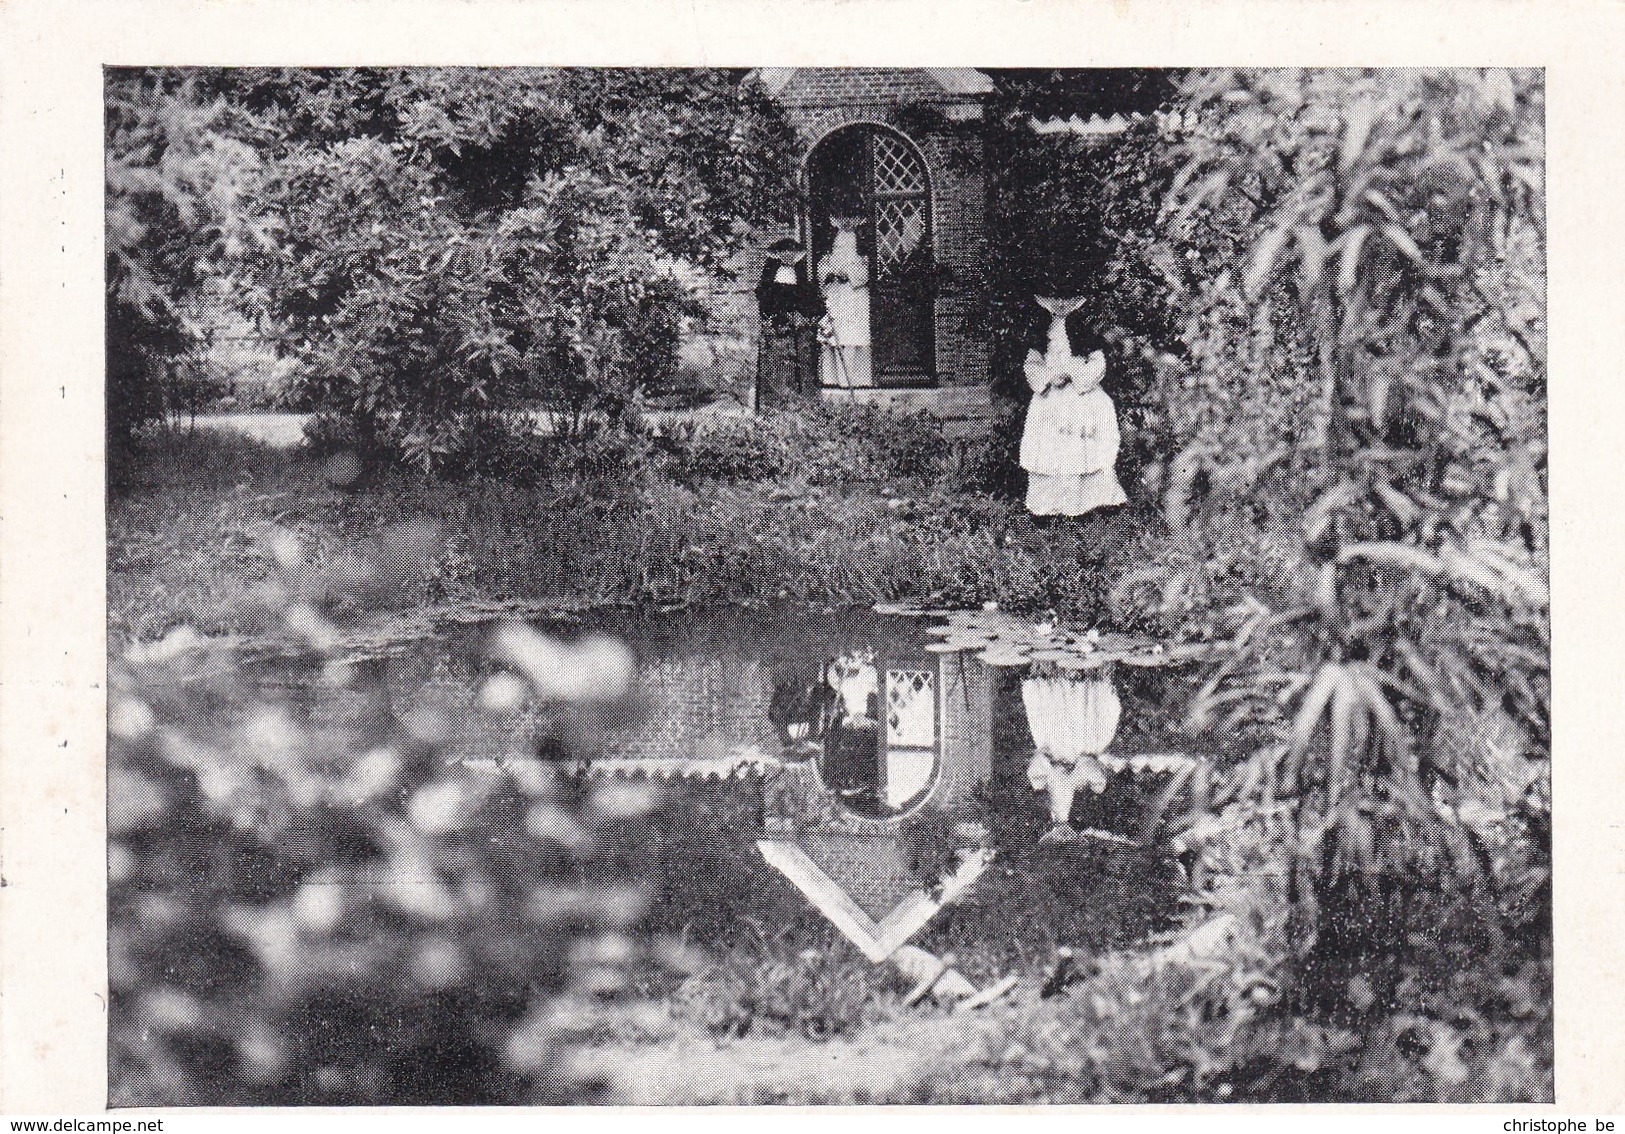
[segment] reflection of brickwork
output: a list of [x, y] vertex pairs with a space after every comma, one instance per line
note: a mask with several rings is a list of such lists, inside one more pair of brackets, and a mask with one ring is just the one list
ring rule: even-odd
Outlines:
[[884, 918], [909, 894], [923, 884], [910, 871], [895, 832], [870, 834], [827, 831], [805, 832], [797, 841], [809, 857], [867, 913], [876, 920]]
[[641, 672], [639, 682], [643, 711], [640, 724], [612, 731], [602, 746], [604, 755], [627, 758], [719, 758], [748, 746], [776, 752], [777, 743], [768, 714], [772, 685], [760, 661], [736, 657], [693, 657], [656, 661]]
[[941, 681], [943, 702], [941, 769], [930, 799], [933, 806], [960, 813], [969, 813], [973, 805], [975, 788], [989, 779], [992, 767], [992, 680], [990, 668], [978, 658], [966, 653], [943, 655]]

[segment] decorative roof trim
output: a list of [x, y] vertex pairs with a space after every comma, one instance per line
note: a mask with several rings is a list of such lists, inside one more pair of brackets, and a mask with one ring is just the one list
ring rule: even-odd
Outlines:
[[1177, 112], [1165, 113], [1158, 111], [1149, 116], [1137, 111], [1126, 116], [1121, 113], [1113, 113], [1108, 118], [1094, 112], [1086, 121], [1076, 114], [1065, 118], [1057, 116], [1046, 119], [1030, 116], [1028, 123], [1033, 132], [1042, 135], [1065, 133], [1088, 138], [1103, 138], [1122, 133], [1135, 124], [1145, 122], [1149, 117], [1161, 131], [1177, 133], [1191, 124]]
[[698, 758], [678, 757], [609, 757], [577, 761], [573, 768], [576, 774], [591, 777], [710, 780], [725, 780], [762, 777], [781, 765], [780, 760], [758, 749], [749, 749], [721, 757]]
[[1055, 117], [1045, 120], [1035, 117], [1029, 118], [1029, 125], [1035, 133], [1043, 135], [1066, 133], [1084, 137], [1103, 137], [1122, 133], [1128, 129], [1130, 121], [1116, 112], [1107, 119], [1095, 112], [1086, 120], [1075, 114], [1068, 118]]

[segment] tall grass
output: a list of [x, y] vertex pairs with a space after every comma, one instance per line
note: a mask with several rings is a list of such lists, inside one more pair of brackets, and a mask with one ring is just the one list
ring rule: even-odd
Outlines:
[[[245, 440], [173, 431], [148, 438], [138, 476], [111, 498], [109, 509], [109, 608], [115, 631], [150, 639], [183, 620], [212, 632], [252, 631], [243, 600], [263, 581], [263, 568], [251, 549], [256, 526], [269, 522], [296, 532], [314, 562], [379, 555], [379, 536], [409, 528], [435, 536], [427, 580], [380, 598], [396, 610], [477, 600], [601, 605], [862, 604], [907, 598], [963, 607], [987, 602], [1096, 620], [1110, 617], [1103, 598], [1154, 540], [1141, 516], [1095, 516], [1065, 527], [1037, 529], [1017, 502], [985, 492], [959, 490], [946, 470], [933, 477], [890, 477], [836, 485], [789, 477], [741, 481], [681, 475], [656, 457], [532, 468], [449, 481], [398, 470], [382, 472], [361, 488], [345, 491], [327, 484], [320, 463], [300, 453], [281, 453]], [[853, 460], [858, 471], [916, 461], [906, 455]]]

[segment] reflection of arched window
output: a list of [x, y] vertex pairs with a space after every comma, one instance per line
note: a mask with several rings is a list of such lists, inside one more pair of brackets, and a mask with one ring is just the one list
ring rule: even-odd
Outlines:
[[825, 784], [851, 806], [860, 811], [869, 811], [876, 797], [880, 763], [880, 735], [878, 727], [878, 673], [872, 653], [866, 651], [830, 660], [824, 670], [826, 683], [833, 693], [832, 711], [824, 735], [823, 753], [819, 766]]
[[871, 328], [875, 374], [882, 384], [907, 384], [930, 380], [934, 373], [934, 302], [931, 294], [933, 225], [930, 175], [924, 156], [904, 135], [879, 125], [862, 124], [837, 129], [819, 142], [809, 156], [806, 173], [806, 217], [813, 264], [833, 247], [832, 216], [859, 217], [858, 249], [871, 263]]
[[847, 659], [838, 659], [829, 666], [831, 686], [837, 691], [837, 717], [827, 730], [820, 770], [827, 787], [835, 791], [849, 809], [859, 814], [879, 818], [902, 814], [926, 796], [938, 766], [937, 676], [934, 664], [866, 660], [855, 666]]
[[796, 762], [815, 758], [822, 787], [837, 797], [848, 812], [882, 820], [905, 814], [925, 800], [937, 778], [941, 752], [939, 664], [934, 654], [886, 657], [866, 647], [823, 662], [814, 681], [804, 672], [785, 674], [775, 689], [770, 709], [786, 758]]
[[878, 676], [872, 652], [865, 651], [858, 654], [848, 655], [832, 660], [825, 668], [826, 681], [837, 695], [845, 717], [854, 720], [862, 719], [873, 723], [877, 717]]

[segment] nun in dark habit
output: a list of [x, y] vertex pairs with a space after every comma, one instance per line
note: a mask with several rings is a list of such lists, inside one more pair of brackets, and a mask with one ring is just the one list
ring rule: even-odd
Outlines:
[[824, 308], [821, 295], [808, 277], [803, 246], [788, 237], [770, 245], [755, 293], [759, 304], [761, 332], [757, 374], [757, 407], [762, 408], [782, 403], [787, 393], [811, 391], [817, 387], [818, 348], [815, 328]]

